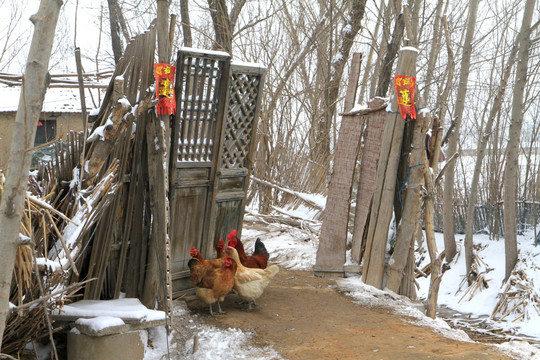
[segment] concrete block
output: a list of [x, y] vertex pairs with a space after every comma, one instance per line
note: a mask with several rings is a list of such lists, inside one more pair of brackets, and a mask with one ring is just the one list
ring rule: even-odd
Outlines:
[[140, 331], [147, 331], [141, 330], [117, 334], [98, 336], [90, 336], [80, 333], [72, 331], [68, 333], [67, 350], [68, 356], [68, 360], [118, 360], [122, 359], [137, 360], [143, 360], [145, 347], [141, 340]]

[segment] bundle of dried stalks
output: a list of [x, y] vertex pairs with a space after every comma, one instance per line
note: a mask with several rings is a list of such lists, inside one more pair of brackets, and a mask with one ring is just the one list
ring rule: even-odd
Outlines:
[[[465, 284], [469, 284], [463, 295], [458, 302], [459, 303], [468, 295], [467, 301], [470, 301], [478, 291], [481, 291], [489, 287], [487, 277], [486, 279], [486, 274], [493, 270], [492, 268], [487, 268], [487, 265], [478, 255], [474, 254], [473, 257], [473, 263], [471, 267], [471, 270], [467, 276], [463, 278], [458, 291], [460, 291]], [[480, 269], [485, 269], [482, 271], [478, 270]]]
[[506, 319], [513, 322], [520, 321], [526, 321], [530, 320], [533, 311], [540, 316], [540, 292], [534, 283], [534, 279], [530, 278], [525, 270], [532, 267], [535, 272], [540, 271], [540, 268], [534, 264], [528, 265], [526, 259], [520, 259], [517, 264], [511, 275], [503, 286], [504, 289], [498, 295], [498, 301], [490, 318], [499, 321]]
[[[53, 289], [64, 284], [65, 279], [60, 273], [52, 274], [48, 272], [46, 277], [36, 276], [38, 269], [34, 260], [35, 252], [40, 257], [45, 258], [49, 244], [56, 234], [51, 234], [49, 221], [55, 218], [60, 222], [68, 222], [69, 220], [66, 216], [53, 208], [44, 201], [32, 195], [27, 195], [24, 212], [21, 222], [20, 233], [21, 246], [17, 249], [14, 271], [14, 280], [12, 284], [10, 295], [10, 302], [14, 305], [8, 317], [2, 343], [2, 353], [17, 354], [23, 349], [25, 345], [45, 336], [51, 331], [48, 325], [47, 317], [50, 310], [56, 307], [56, 300], [61, 299], [63, 294], [61, 292], [51, 301], [38, 302], [39, 306], [27, 307], [26, 305], [33, 301], [41, 299], [45, 295], [43, 289]], [[29, 180], [31, 193], [39, 193], [39, 187], [32, 177]], [[45, 285], [41, 283], [45, 278], [47, 283]]]

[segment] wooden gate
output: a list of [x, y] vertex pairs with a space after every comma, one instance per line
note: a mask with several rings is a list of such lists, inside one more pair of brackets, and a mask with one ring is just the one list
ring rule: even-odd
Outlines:
[[224, 53], [188, 51], [182, 50], [178, 56], [176, 87], [177, 95], [177, 112], [172, 129], [172, 140], [170, 175], [170, 205], [171, 269], [173, 285], [173, 297], [192, 287], [187, 264], [191, 258], [189, 252], [191, 247], [197, 247], [206, 258], [214, 258], [213, 242], [225, 237], [232, 228], [241, 232], [247, 190], [254, 151], [258, 112], [264, 79], [265, 69], [257, 66], [241, 65], [230, 65], [230, 57]]
[[257, 66], [239, 65], [233, 65], [228, 98], [224, 135], [215, 192], [215, 200], [210, 221], [212, 237], [212, 244], [224, 237], [233, 229], [237, 229], [241, 235], [245, 205], [245, 201], [256, 143], [256, 132], [258, 121], [258, 114], [264, 81], [265, 69]]
[[210, 253], [207, 239], [210, 235], [207, 220], [211, 215], [214, 201], [214, 182], [219, 156], [222, 135], [224, 112], [226, 103], [230, 65], [230, 56], [226, 54], [197, 52], [193, 50], [187, 51], [181, 50], [178, 55], [176, 83], [177, 103], [177, 114], [171, 127], [170, 186], [169, 194], [170, 204], [171, 276], [173, 284], [173, 296], [178, 296], [182, 290], [190, 288], [188, 261], [191, 259], [189, 252], [191, 247], [196, 247], [207, 257]]

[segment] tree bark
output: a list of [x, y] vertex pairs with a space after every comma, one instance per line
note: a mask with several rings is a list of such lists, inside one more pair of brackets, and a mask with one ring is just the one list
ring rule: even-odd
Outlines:
[[31, 20], [34, 24], [35, 28], [28, 56], [14, 128], [4, 190], [0, 204], [0, 229], [2, 229], [2, 237], [0, 241], [0, 253], [2, 257], [0, 264], [0, 348], [1, 348], [9, 307], [9, 300], [12, 276], [16, 252], [19, 245], [19, 237], [20, 223], [23, 216], [28, 174], [32, 155], [31, 149], [33, 145], [37, 126], [49, 80], [48, 67], [59, 13], [63, 2], [59, 0], [42, 0], [37, 14], [32, 16]]
[[433, 27], [433, 39], [431, 43], [431, 47], [427, 66], [425, 86], [422, 96], [424, 102], [424, 106], [427, 106], [429, 99], [430, 91], [434, 76], [434, 71], [440, 49], [441, 27], [441, 14], [443, 6], [444, 0], [438, 0], [436, 7], [435, 19]]
[[215, 42], [213, 48], [216, 50], [220, 50], [232, 54], [233, 28], [239, 15], [241, 10], [245, 3], [245, 0], [239, 0], [234, 3], [232, 15], [234, 16], [233, 20], [229, 15], [226, 0], [208, 0], [208, 3], [214, 29], [215, 37]]
[[108, 0], [109, 18], [111, 33], [112, 48], [115, 62], [117, 65], [119, 61], [123, 54], [123, 47], [121, 38], [120, 34], [121, 32], [120, 23], [118, 20], [118, 14], [119, 8], [117, 0]]
[[535, 4], [535, 0], [527, 0], [525, 6], [521, 28], [518, 37], [519, 48], [518, 53], [518, 62], [516, 70], [516, 79], [513, 90], [512, 115], [509, 133], [509, 140], [507, 144], [507, 154], [506, 163], [503, 180], [504, 182], [504, 227], [505, 249], [505, 280], [508, 279], [517, 261], [516, 213], [517, 213], [516, 199], [519, 147], [524, 109], [523, 101], [527, 80], [529, 49], [531, 44], [530, 37], [530, 30]]
[[190, 16], [189, 15], [189, 0], [180, 0], [180, 8], [182, 27], [183, 37], [184, 37], [183, 41], [185, 47], [192, 47], [193, 45]]
[[390, 87], [392, 70], [394, 61], [397, 55], [403, 37], [405, 25], [403, 15], [401, 12], [396, 19], [391, 41], [388, 45], [387, 52], [384, 59], [379, 77], [376, 93], [375, 94], [376, 96], [385, 97], [388, 91], [389, 85]]
[[[460, 134], [461, 119], [464, 111], [472, 50], [472, 45], [475, 29], [479, 0], [471, 0], [469, 7], [468, 21], [465, 39], [464, 39], [462, 60], [461, 65], [455, 112], [455, 127], [449, 138], [447, 151], [449, 156], [456, 153]], [[443, 228], [447, 262], [449, 262], [454, 258], [456, 251], [454, 221], [453, 212], [454, 198], [454, 180], [455, 163], [451, 163], [445, 175], [443, 199]], [[472, 261], [472, 244], [465, 244], [466, 264], [468, 270]]]

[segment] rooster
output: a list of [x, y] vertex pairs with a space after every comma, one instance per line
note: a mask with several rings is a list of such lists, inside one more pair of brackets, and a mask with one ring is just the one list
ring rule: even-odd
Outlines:
[[229, 239], [228, 245], [233, 247], [237, 250], [241, 263], [245, 266], [251, 268], [255, 268], [266, 269], [269, 257], [268, 252], [263, 242], [258, 238], [257, 238], [253, 255], [249, 256], [246, 255], [244, 249], [242, 242], [237, 238], [238, 230], [232, 230], [227, 236], [228, 241]]
[[222, 259], [216, 259], [221, 261], [221, 267], [209, 266], [203, 263], [198, 258], [193, 258], [187, 263], [190, 270], [190, 278], [196, 290], [196, 295], [202, 300], [209, 305], [211, 315], [214, 316], [212, 304], [217, 302], [219, 314], [224, 313], [221, 308], [220, 302], [224, 301], [225, 296], [231, 291], [235, 283], [234, 277], [237, 270], [237, 264], [229, 256]]
[[225, 253], [229, 256], [236, 262], [237, 268], [234, 278], [234, 289], [242, 299], [246, 301], [248, 305], [248, 311], [252, 311], [252, 303], [254, 304], [255, 300], [259, 298], [270, 281], [279, 271], [278, 265], [271, 265], [264, 269], [244, 267], [241, 262], [237, 250], [233, 247], [229, 246], [225, 249]]

